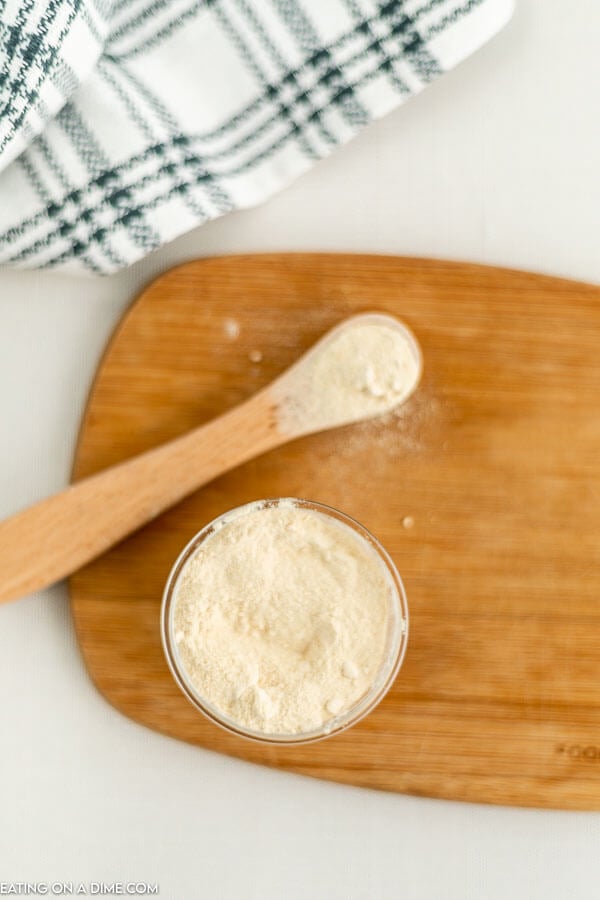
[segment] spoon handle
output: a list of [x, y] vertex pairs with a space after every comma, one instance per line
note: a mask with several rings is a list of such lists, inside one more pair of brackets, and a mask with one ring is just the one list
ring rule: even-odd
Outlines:
[[181, 437], [80, 481], [0, 523], [0, 602], [12, 600], [48, 586], [72, 573], [209, 481], [250, 459], [289, 440], [277, 430], [274, 411], [276, 407], [265, 390], [234, 409]]

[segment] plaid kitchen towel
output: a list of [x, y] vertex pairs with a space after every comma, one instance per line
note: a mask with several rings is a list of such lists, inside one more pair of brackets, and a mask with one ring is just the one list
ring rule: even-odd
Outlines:
[[128, 265], [183, 232], [231, 210], [257, 204], [353, 136], [363, 126], [393, 109], [475, 50], [503, 26], [512, 12], [513, 0], [0, 0], [0, 262], [29, 267], [49, 267], [107, 273]]

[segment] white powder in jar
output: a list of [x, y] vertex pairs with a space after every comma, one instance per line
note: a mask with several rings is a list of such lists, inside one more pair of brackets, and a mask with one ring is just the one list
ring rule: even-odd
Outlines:
[[394, 587], [385, 564], [372, 547], [349, 526], [325, 514], [288, 500], [273, 504], [253, 503], [225, 517], [187, 560], [175, 586], [171, 624], [181, 667], [198, 695], [218, 712], [247, 730], [272, 735], [291, 735], [311, 732], [355, 706], [375, 682], [388, 652]]

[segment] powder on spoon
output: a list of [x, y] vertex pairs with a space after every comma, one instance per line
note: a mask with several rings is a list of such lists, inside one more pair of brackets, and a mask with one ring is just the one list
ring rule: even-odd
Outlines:
[[279, 427], [286, 433], [305, 433], [357, 421], [386, 413], [404, 401], [416, 387], [421, 373], [421, 354], [415, 338], [402, 323], [390, 316], [379, 314], [364, 314], [349, 319], [318, 344], [297, 366], [292, 368], [274, 389], [279, 403]]
[[247, 730], [272, 735], [298, 734], [312, 731], [352, 708], [372, 688], [388, 652], [394, 587], [385, 564], [372, 547], [349, 526], [320, 512], [288, 500], [272, 504], [254, 503], [223, 517], [186, 562], [175, 586], [171, 625], [182, 667], [198, 695], [218, 712]]

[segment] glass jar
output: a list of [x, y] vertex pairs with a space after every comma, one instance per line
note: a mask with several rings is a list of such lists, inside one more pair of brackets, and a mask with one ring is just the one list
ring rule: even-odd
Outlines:
[[[359, 523], [341, 511], [317, 502], [294, 498], [280, 498], [253, 502], [229, 511], [208, 524], [192, 538], [176, 560], [169, 575], [164, 592], [161, 613], [161, 634], [165, 656], [175, 681], [190, 702], [211, 721], [232, 733], [245, 738], [270, 744], [299, 744], [320, 740], [339, 733], [352, 726], [374, 709], [386, 694], [395, 680], [404, 658], [408, 636], [408, 608], [404, 586], [395, 565], [387, 552], [375, 537]], [[389, 587], [388, 622], [386, 644], [379, 668], [368, 691], [350, 708], [332, 717], [312, 731], [289, 734], [273, 734], [251, 730], [232, 719], [201, 696], [190, 680], [180, 656], [175, 638], [174, 613], [178, 581], [187, 563], [203, 542], [217, 530], [227, 527], [227, 521], [249, 512], [280, 504], [313, 511], [335, 520], [338, 525], [348, 529], [376, 556], [379, 564], [385, 567]]]

